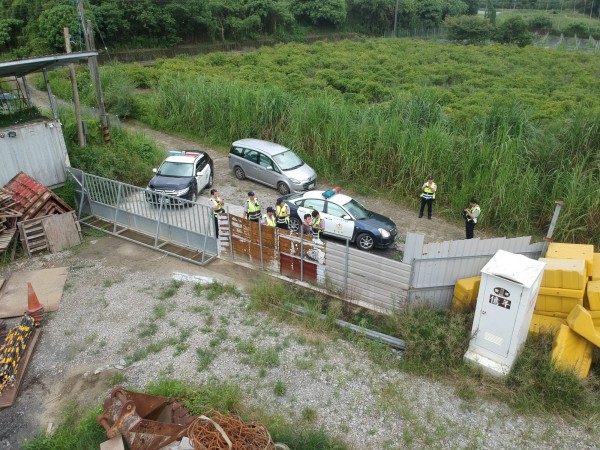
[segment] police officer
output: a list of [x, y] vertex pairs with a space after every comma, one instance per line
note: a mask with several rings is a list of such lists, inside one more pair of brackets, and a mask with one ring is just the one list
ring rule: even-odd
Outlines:
[[284, 201], [283, 197], [277, 198], [276, 204], [275, 215], [277, 223], [277, 227], [288, 230], [289, 226], [289, 221], [290, 209], [288, 205]]
[[325, 223], [321, 220], [319, 212], [317, 210], [313, 210], [311, 214], [312, 216], [311, 226], [312, 228], [313, 240], [320, 242], [320, 236], [321, 232], [325, 229]]
[[435, 198], [435, 194], [437, 190], [437, 186], [435, 182], [433, 176], [428, 176], [427, 180], [422, 186], [421, 201], [421, 205], [420, 209], [419, 218], [422, 218], [424, 213], [425, 205], [427, 205], [428, 209], [428, 219], [432, 219], [432, 205]]
[[259, 222], [261, 218], [261, 210], [260, 205], [258, 201], [255, 197], [254, 192], [250, 191], [248, 194], [248, 198], [244, 205], [244, 212], [247, 219], [254, 222]]
[[463, 215], [465, 219], [466, 223], [466, 239], [472, 239], [474, 236], [474, 229], [480, 215], [481, 211], [477, 201], [475, 198], [471, 198], [469, 203], [469, 207], [463, 210]]
[[267, 209], [267, 213], [263, 217], [261, 223], [270, 227], [276, 227], [277, 224], [275, 214], [274, 216], [275, 210], [270, 205]]
[[224, 202], [218, 195], [218, 191], [212, 188], [210, 192], [211, 196], [209, 200], [211, 204], [213, 211], [214, 220], [216, 236], [218, 239], [219, 235], [218, 218], [219, 213], [224, 212]]

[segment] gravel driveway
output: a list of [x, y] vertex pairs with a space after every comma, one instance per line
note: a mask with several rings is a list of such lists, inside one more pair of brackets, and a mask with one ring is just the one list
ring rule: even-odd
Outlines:
[[[354, 449], [445, 448], [597, 448], [599, 431], [587, 429], [584, 424], [571, 424], [554, 417], [520, 417], [504, 405], [481, 401], [464, 401], [455, 395], [451, 386], [410, 375], [372, 363], [364, 351], [352, 343], [274, 321], [265, 314], [247, 311], [247, 294], [224, 296], [212, 301], [194, 292], [193, 282], [185, 282], [170, 297], [166, 295], [174, 272], [213, 278], [246, 291], [259, 273], [218, 260], [204, 269], [114, 237], [87, 238], [82, 246], [56, 254], [20, 260], [0, 273], [3, 277], [10, 271], [67, 266], [68, 278], [60, 308], [46, 323], [25, 377], [21, 392], [14, 406], [0, 411], [0, 448], [17, 448], [22, 441], [61, 419], [61, 410], [68, 401], [75, 400], [91, 407], [107, 393], [116, 372], [126, 376], [125, 385], [142, 388], [163, 373], [171, 377], [202, 383], [212, 378], [235, 383], [241, 387], [245, 402], [298, 420], [307, 410], [314, 419], [314, 425], [342, 438]], [[277, 396], [273, 391], [277, 382], [285, 386], [285, 395]], [[148, 350], [150, 344], [154, 344], [155, 354]], [[392, 359], [401, 356], [392, 352]]]

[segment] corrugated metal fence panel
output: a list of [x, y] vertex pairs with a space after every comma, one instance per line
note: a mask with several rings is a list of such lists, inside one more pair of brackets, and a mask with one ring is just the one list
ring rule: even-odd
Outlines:
[[409, 299], [412, 303], [419, 303], [426, 302], [439, 307], [449, 307], [453, 291], [453, 287], [457, 279], [477, 276], [485, 265], [499, 249], [525, 255], [533, 259], [537, 259], [543, 250], [545, 243], [541, 242], [532, 244], [530, 236], [511, 238], [478, 239], [450, 241], [422, 245], [421, 255], [419, 257], [419, 246], [422, 240], [407, 236], [407, 243], [411, 249], [413, 268], [413, 276], [411, 284]]
[[[411, 266], [394, 260], [356, 249], [329, 242], [327, 249], [325, 264], [326, 272], [326, 279], [338, 290], [342, 292], [347, 288], [346, 296], [349, 300], [375, 310], [384, 311], [392, 311], [398, 308], [406, 299], [410, 276]], [[346, 283], [346, 273], [348, 278]]]
[[[0, 167], [0, 187], [4, 185], [21, 171], [32, 177], [47, 187], [52, 187], [64, 183], [66, 178], [65, 166], [69, 164], [66, 146], [62, 132], [60, 122], [48, 121], [23, 124], [1, 129], [5, 136], [0, 142], [0, 159], [2, 163]], [[8, 137], [8, 131], [15, 131], [16, 137]]]

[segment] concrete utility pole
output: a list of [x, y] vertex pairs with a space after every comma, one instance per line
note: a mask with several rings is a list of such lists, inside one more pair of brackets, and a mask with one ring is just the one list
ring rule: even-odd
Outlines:
[[[102, 126], [103, 137], [105, 144], [110, 143], [110, 128], [105, 106], [98, 66], [97, 57], [92, 55], [89, 59], [91, 74], [95, 84], [99, 109], [100, 118]], [[94, 40], [92, 25], [90, 19], [85, 22], [87, 23], [86, 33], [90, 46], [89, 50], [94, 51], [96, 50]]]
[[[73, 99], [76, 119], [78, 136], [78, 139], [80, 147], [84, 147], [86, 142], [83, 130], [83, 125], [81, 115], [81, 111], [78, 90], [75, 68], [75, 64], [69, 64], [70, 77], [72, 86]], [[72, 53], [69, 30], [66, 26], [63, 30], [64, 34], [65, 44], [67, 54]]]
[[[110, 127], [106, 111], [103, 93], [100, 78], [98, 66], [97, 57], [93, 56], [88, 59], [88, 64], [90, 71], [90, 76], [94, 82], [96, 91], [100, 118], [102, 129], [103, 137], [105, 144], [110, 143]], [[95, 51], [95, 45], [92, 26], [90, 20], [85, 20], [83, 5], [82, 0], [77, 0], [77, 6], [78, 12], [82, 26], [86, 48], [89, 51]]]

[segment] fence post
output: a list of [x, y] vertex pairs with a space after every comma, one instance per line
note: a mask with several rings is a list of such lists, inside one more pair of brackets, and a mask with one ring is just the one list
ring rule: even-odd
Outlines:
[[121, 197], [122, 188], [122, 184], [120, 183], [119, 182], [118, 188], [116, 205], [115, 206], [115, 213], [113, 221], [113, 233], [115, 233], [116, 235], [117, 229], [117, 220], [119, 209]]
[[[85, 172], [81, 171], [82, 177], [80, 187], [81, 185], [81, 197], [79, 207], [78, 216], [78, 220], [81, 220], [81, 215], [84, 199], [86, 188], [85, 190], [85, 185], [86, 181]], [[93, 216], [93, 212], [91, 210], [91, 199], [90, 201], [90, 211]], [[74, 175], [73, 178], [75, 178]]]
[[[205, 231], [204, 236], [204, 240], [202, 253], [201, 264], [203, 264], [205, 259], [207, 241], [208, 237], [208, 233], [210, 230], [210, 223], [211, 223], [215, 224], [212, 216], [212, 211], [211, 211], [209, 220], [208, 221], [209, 225], [207, 227], [207, 222], [206, 218], [207, 214], [207, 212], [204, 208], [200, 211], [202, 211], [202, 217], [204, 224], [204, 229]], [[196, 205], [198, 209], [199, 207], [200, 209], [201, 205]], [[218, 247], [217, 249], [217, 255], [218, 253]]]
[[344, 293], [346, 297], [348, 294], [348, 287], [349, 267], [349, 241], [350, 240], [346, 239], [346, 247], [345, 270], [344, 289]]
[[164, 195], [159, 193], [160, 197], [160, 202], [159, 211], [157, 219], [157, 227], [155, 237], [155, 241], [154, 246], [156, 247], [158, 246], [158, 242], [162, 217], [162, 213], [164, 204], [163, 199], [164, 199]]
[[228, 206], [227, 205], [226, 210], [227, 217], [229, 232], [229, 236], [230, 254], [233, 261], [234, 258], [234, 251], [232, 241], [232, 229], [230, 215]]
[[303, 249], [304, 238], [303, 240], [304, 235], [302, 225], [300, 228], [300, 281], [303, 281], [303, 270], [304, 252], [304, 247]]
[[264, 269], [263, 252], [262, 229], [262, 225], [259, 218], [258, 226], [259, 234], [259, 245], [260, 255], [261, 269], [265, 270]]

